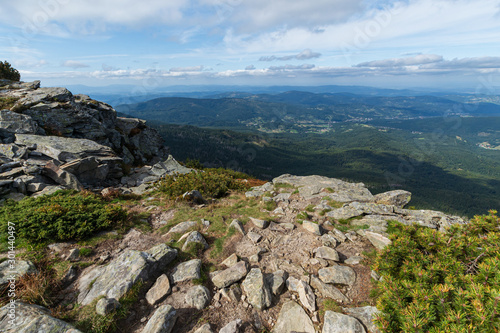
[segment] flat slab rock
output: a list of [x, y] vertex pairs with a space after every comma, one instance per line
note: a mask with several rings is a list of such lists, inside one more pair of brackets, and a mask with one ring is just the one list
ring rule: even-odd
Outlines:
[[333, 266], [331, 267], [323, 268], [318, 271], [319, 278], [325, 283], [339, 284], [352, 286], [356, 280], [356, 275], [355, 271], [351, 268], [347, 266]]
[[194, 259], [189, 261], [181, 263], [175, 267], [171, 275], [173, 284], [189, 280], [198, 279], [201, 277], [201, 271], [202, 261], [199, 259]]
[[236, 282], [244, 278], [247, 274], [248, 270], [247, 263], [243, 261], [241, 261], [229, 268], [220, 272], [211, 278], [214, 285], [218, 288], [223, 288], [227, 287]]
[[95, 268], [86, 273], [80, 278], [78, 286], [79, 290], [78, 302], [84, 305], [88, 305], [95, 299], [100, 296], [104, 296], [119, 300], [139, 279], [146, 280], [160, 268], [171, 262], [177, 255], [177, 250], [169, 248], [164, 243], [154, 247], [147, 252], [143, 252], [134, 250], [127, 250], [107, 265]]
[[15, 325], [11, 325], [10, 321], [9, 312], [11, 310], [10, 303], [1, 308], [0, 309], [0, 332], [9, 333], [18, 333], [16, 332], [31, 333], [51, 332], [58, 333], [82, 333], [69, 324], [59, 319], [57, 319], [49, 315], [49, 310], [43, 307], [35, 305], [27, 304], [17, 301], [14, 306], [16, 315]]
[[345, 332], [354, 333], [366, 333], [366, 331], [362, 324], [355, 318], [350, 316], [335, 312], [331, 311], [326, 311], [325, 313], [322, 333], [347, 333]]
[[281, 309], [279, 314], [275, 325], [273, 329], [273, 333], [288, 333], [293, 332], [312, 333], [316, 332], [313, 324], [311, 319], [306, 312], [300, 305], [293, 301], [289, 301], [284, 303]]

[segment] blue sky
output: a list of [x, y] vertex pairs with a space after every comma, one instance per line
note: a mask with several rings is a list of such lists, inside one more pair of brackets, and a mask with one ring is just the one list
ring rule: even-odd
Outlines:
[[392, 1], [361, 0], [147, 0], [15, 0], [0, 3], [0, 57], [19, 69], [24, 81], [40, 79], [45, 86], [80, 84], [99, 86], [114, 84], [134, 84], [146, 86], [205, 84], [238, 85], [323, 85], [327, 84], [366, 85], [395, 88], [418, 87], [479, 89], [491, 93], [500, 89], [500, 0], [414, 0]]

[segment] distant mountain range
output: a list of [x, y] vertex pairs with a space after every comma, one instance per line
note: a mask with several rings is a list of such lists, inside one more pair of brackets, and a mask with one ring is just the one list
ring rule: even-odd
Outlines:
[[322, 131], [329, 127], [331, 123], [349, 121], [362, 122], [377, 119], [412, 119], [424, 117], [441, 117], [445, 115], [478, 116], [500, 116], [500, 105], [476, 99], [472, 103], [463, 95], [455, 95], [454, 99], [435, 96], [371, 96], [348, 93], [316, 93], [301, 91], [288, 91], [276, 94], [258, 94], [235, 92], [218, 93], [207, 98], [164, 97], [138, 103], [117, 105], [116, 110], [127, 115], [153, 121], [161, 121], [165, 123], [224, 128], [247, 128], [268, 131], [300, 132], [307, 131]]

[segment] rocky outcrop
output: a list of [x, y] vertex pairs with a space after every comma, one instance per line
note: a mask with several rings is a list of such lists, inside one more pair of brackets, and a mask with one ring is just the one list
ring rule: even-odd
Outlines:
[[[153, 181], [170, 172], [189, 172], [171, 157], [166, 160], [167, 150], [157, 132], [147, 126], [143, 120], [119, 118], [112, 107], [83, 95], [74, 95], [65, 88], [40, 88], [39, 81], [32, 83], [12, 83], [0, 86], [0, 97], [12, 101], [10, 109], [0, 110], [0, 168], [0, 196], [10, 193], [28, 195], [38, 192], [49, 186], [59, 185], [65, 188], [81, 189], [81, 184], [85, 187], [126, 185], [132, 187], [141, 185], [146, 177], [150, 177], [148, 181]], [[131, 186], [130, 176], [122, 180], [124, 173], [124, 165], [143, 165], [148, 163], [155, 166], [131, 174], [141, 176], [134, 180]], [[19, 163], [17, 169], [8, 165], [12, 163]], [[74, 182], [73, 175], [79, 182]], [[54, 163], [46, 168], [49, 162]], [[55, 173], [50, 171], [56, 169]]]

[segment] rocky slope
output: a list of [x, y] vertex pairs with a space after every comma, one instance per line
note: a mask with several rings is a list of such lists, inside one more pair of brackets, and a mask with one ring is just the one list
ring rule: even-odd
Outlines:
[[[235, 194], [219, 200], [169, 203], [148, 193], [148, 187], [165, 174], [191, 171], [179, 165], [171, 156], [165, 160], [165, 151], [157, 134], [138, 119], [120, 119], [110, 106], [80, 95], [74, 96], [64, 88], [40, 88], [38, 83], [3, 83], [0, 93], [5, 110], [0, 111], [0, 193], [11, 198], [48, 193], [59, 188], [92, 189], [114, 186], [125, 192], [145, 193], [140, 200], [124, 204], [130, 209], [148, 213], [146, 229], [133, 228], [123, 236], [113, 231], [98, 235], [85, 247], [92, 255], [80, 255], [81, 244], [73, 242], [51, 244], [43, 250], [48, 260], [67, 267], [57, 283], [62, 287], [51, 309], [19, 302], [0, 308], [0, 332], [80, 332], [74, 327], [82, 324], [60, 320], [76, 312], [91, 312], [90, 320], [98, 322], [122, 310], [122, 315], [115, 325], [119, 332], [197, 332], [256, 332], [271, 331], [277, 333], [302, 332], [379, 332], [373, 321], [377, 313], [370, 291], [380, 276], [370, 268], [371, 254], [391, 243], [386, 230], [391, 221], [442, 230], [455, 223], [467, 223], [461, 218], [434, 211], [404, 209], [412, 195], [405, 191], [395, 191], [374, 195], [361, 183], [355, 184], [327, 177], [283, 175], [244, 194]], [[16, 260], [17, 277], [40, 274], [29, 260]], [[9, 284], [8, 265], [0, 262], [0, 286]], [[151, 164], [133, 169], [128, 175], [124, 175], [124, 165]], [[136, 293], [134, 301], [125, 301], [130, 293]], [[16, 326], [10, 322], [13, 310], [16, 314]]]

